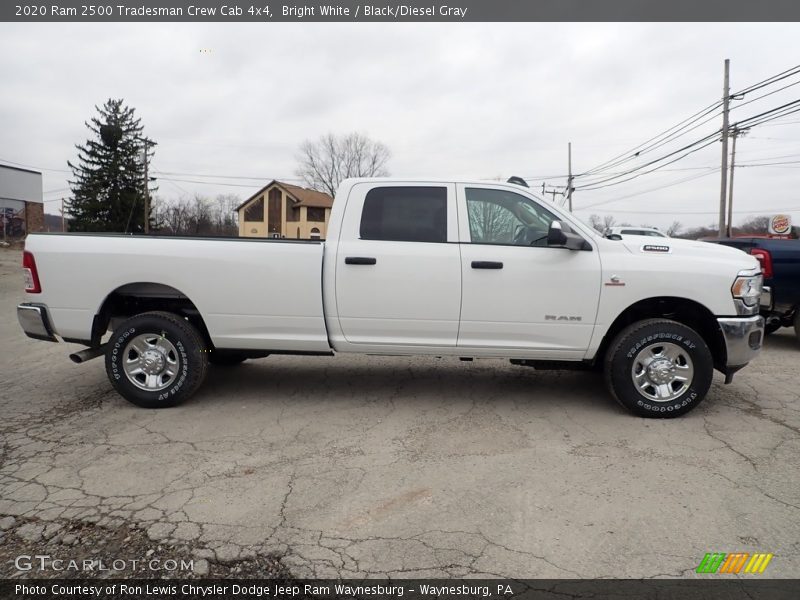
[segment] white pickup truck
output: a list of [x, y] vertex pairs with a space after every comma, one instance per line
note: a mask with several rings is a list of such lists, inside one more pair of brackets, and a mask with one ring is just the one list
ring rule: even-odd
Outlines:
[[27, 298], [18, 308], [19, 323], [31, 338], [80, 343], [89, 347], [70, 356], [77, 363], [104, 354], [108, 378], [122, 396], [141, 407], [169, 407], [191, 396], [202, 383], [209, 363], [223, 365], [272, 354], [332, 355], [336, 353], [455, 356], [466, 359], [499, 358], [535, 368], [602, 368], [611, 394], [634, 414], [647, 417], [675, 417], [697, 406], [709, 390], [715, 367], [730, 381], [734, 372], [754, 358], [761, 349], [764, 321], [758, 314], [763, 281], [757, 259], [735, 249], [700, 242], [631, 236], [621, 240], [607, 240], [565, 211], [536, 197], [525, 187], [504, 183], [351, 178], [338, 189], [325, 242], [242, 238], [191, 238], [89, 234], [32, 234], [27, 237], [23, 261]]

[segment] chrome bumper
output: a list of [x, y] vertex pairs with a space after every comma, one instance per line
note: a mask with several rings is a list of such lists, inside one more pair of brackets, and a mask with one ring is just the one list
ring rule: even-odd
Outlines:
[[726, 347], [726, 368], [731, 374], [751, 361], [759, 352], [763, 343], [765, 320], [760, 316], [721, 318], [717, 319], [723, 335]]
[[47, 307], [42, 304], [23, 303], [17, 306], [17, 314], [18, 320], [23, 330], [27, 336], [35, 339], [56, 342], [58, 341], [53, 332], [47, 312]]

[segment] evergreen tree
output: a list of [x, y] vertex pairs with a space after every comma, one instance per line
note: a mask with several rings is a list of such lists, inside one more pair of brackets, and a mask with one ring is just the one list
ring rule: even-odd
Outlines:
[[84, 145], [76, 145], [78, 152], [78, 163], [67, 162], [73, 173], [74, 180], [69, 182], [73, 195], [66, 208], [70, 216], [70, 230], [88, 232], [131, 232], [138, 233], [144, 231], [144, 207], [145, 177], [144, 152], [148, 153], [148, 161], [152, 156], [154, 143], [142, 135], [143, 128], [139, 119], [134, 116], [134, 109], [124, 105], [122, 100], [109, 99], [102, 107], [95, 107], [98, 114], [85, 124], [93, 135]]

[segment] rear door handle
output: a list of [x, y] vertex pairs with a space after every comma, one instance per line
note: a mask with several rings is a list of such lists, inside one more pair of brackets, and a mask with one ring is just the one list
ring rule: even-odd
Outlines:
[[503, 269], [503, 262], [487, 261], [472, 261], [471, 266], [474, 269]]
[[370, 257], [345, 257], [345, 264], [352, 265], [375, 265], [377, 261], [376, 262], [376, 258]]

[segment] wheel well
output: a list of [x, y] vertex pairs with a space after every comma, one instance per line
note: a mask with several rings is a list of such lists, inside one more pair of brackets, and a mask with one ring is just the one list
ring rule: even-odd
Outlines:
[[611, 343], [620, 331], [629, 325], [641, 320], [661, 317], [679, 322], [695, 330], [704, 340], [710, 349], [714, 362], [715, 369], [723, 369], [726, 363], [726, 349], [723, 337], [716, 318], [710, 310], [701, 304], [689, 299], [674, 297], [655, 297], [638, 301], [624, 310], [615, 320], [605, 335], [595, 357], [595, 364], [602, 364], [602, 360]]
[[198, 331], [209, 347], [213, 347], [208, 330], [195, 304], [179, 290], [167, 285], [150, 282], [135, 282], [118, 287], [106, 297], [94, 319], [92, 330], [91, 346], [99, 346], [105, 332], [115, 327], [117, 322], [141, 313], [151, 311], [164, 311], [176, 314], [190, 322]]

